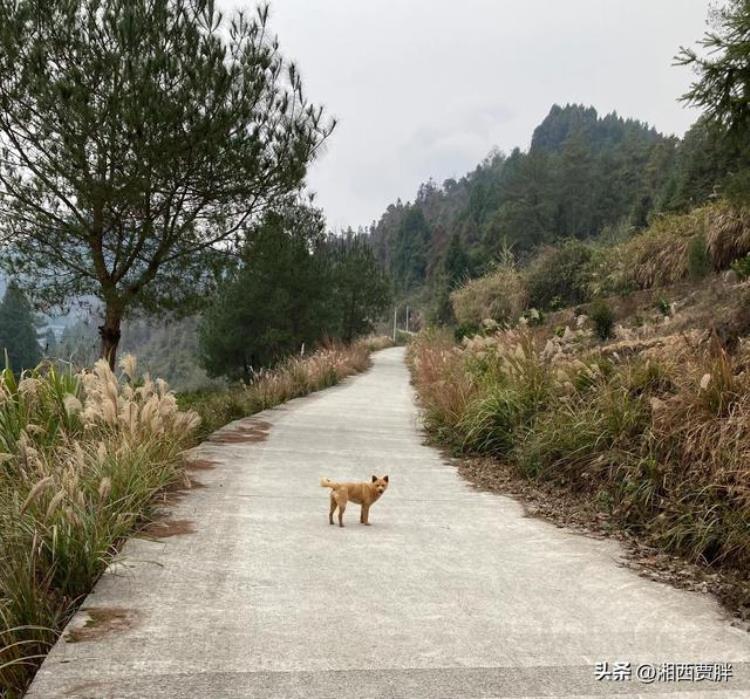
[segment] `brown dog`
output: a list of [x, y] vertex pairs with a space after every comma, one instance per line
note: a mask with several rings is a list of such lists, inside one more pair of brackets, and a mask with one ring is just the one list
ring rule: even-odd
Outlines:
[[338, 514], [339, 526], [343, 527], [343, 516], [348, 500], [361, 505], [360, 523], [369, 525], [368, 517], [370, 506], [380, 498], [390, 484], [388, 475], [379, 478], [373, 474], [371, 482], [349, 483], [337, 483], [325, 478], [321, 479], [320, 485], [331, 489], [329, 519], [329, 524], [334, 525], [333, 517], [335, 511], [338, 506]]

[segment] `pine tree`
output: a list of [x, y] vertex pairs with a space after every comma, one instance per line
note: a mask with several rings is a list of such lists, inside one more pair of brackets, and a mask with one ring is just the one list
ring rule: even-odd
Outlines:
[[374, 323], [389, 303], [391, 299], [388, 282], [379, 267], [374, 254], [365, 237], [351, 234], [341, 239], [329, 239], [329, 245], [334, 248], [331, 278], [332, 290], [331, 301], [337, 308], [339, 315], [337, 334], [343, 341], [350, 342], [356, 337], [372, 331]]
[[269, 212], [250, 238], [243, 251], [241, 265], [220, 287], [203, 317], [199, 332], [202, 364], [210, 376], [242, 377], [246, 381], [250, 380], [253, 370], [271, 366], [289, 354], [299, 351], [303, 343], [309, 347], [326, 334], [330, 327], [330, 287], [325, 256], [321, 251], [324, 240], [324, 223], [320, 211], [306, 206], [290, 205], [279, 211]]
[[731, 0], [727, 5], [719, 10], [716, 19], [717, 29], [707, 32], [699, 43], [706, 52], [702, 57], [694, 49], [682, 47], [677, 57], [678, 64], [692, 67], [698, 76], [682, 99], [687, 103], [703, 108], [708, 119], [727, 127], [730, 134], [739, 139], [747, 138], [750, 128], [750, 0]]
[[461, 284], [469, 275], [471, 267], [470, 258], [466, 252], [457, 232], [452, 235], [443, 260], [443, 269], [448, 287], [452, 289]]
[[228, 23], [208, 0], [73, 0], [62, 2], [22, 0], [0, 3], [0, 136], [4, 150], [0, 162], [0, 227], [10, 233], [10, 247], [3, 253], [3, 262], [41, 300], [53, 306], [74, 295], [95, 294], [104, 306], [100, 351], [114, 366], [123, 318], [135, 309], [191, 312], [207, 299], [229, 252], [241, 247], [246, 230], [270, 207], [303, 185], [306, 168], [334, 126], [305, 98], [298, 70], [282, 58], [267, 26], [267, 5], [254, 14], [235, 12]]

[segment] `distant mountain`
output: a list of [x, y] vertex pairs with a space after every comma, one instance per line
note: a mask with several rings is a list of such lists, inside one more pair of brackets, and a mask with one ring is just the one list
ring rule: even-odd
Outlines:
[[366, 231], [382, 267], [390, 273], [397, 298], [413, 297], [429, 286], [431, 300], [464, 277], [477, 276], [509, 249], [521, 262], [536, 247], [566, 238], [590, 238], [608, 230], [624, 232], [645, 227], [653, 213], [684, 209], [709, 197], [726, 164], [711, 155], [711, 140], [706, 137], [706, 127], [699, 119], [683, 140], [662, 134], [648, 124], [611, 113], [601, 118], [593, 107], [571, 104], [554, 106], [534, 131], [528, 152], [516, 148], [508, 154], [495, 151], [460, 180], [450, 179], [439, 185], [432, 181], [420, 185], [414, 202], [392, 204]]

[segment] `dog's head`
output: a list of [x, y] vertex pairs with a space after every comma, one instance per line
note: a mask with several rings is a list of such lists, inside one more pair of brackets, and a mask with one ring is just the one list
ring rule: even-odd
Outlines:
[[390, 476], [386, 475], [381, 478], [375, 475], [372, 475], [372, 484], [379, 496], [383, 494], [387, 488], [389, 484], [389, 477]]

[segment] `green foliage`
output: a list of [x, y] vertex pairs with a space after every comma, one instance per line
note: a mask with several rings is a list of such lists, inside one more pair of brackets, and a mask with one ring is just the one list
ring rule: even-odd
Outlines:
[[700, 54], [694, 49], [682, 47], [677, 59], [680, 64], [690, 66], [697, 77], [681, 100], [704, 109], [704, 119], [712, 133], [716, 146], [708, 155], [707, 162], [714, 162], [718, 154], [726, 163], [721, 179], [725, 194], [737, 204], [747, 204], [750, 198], [750, 118], [747, 101], [750, 90], [750, 0], [730, 0], [725, 6], [715, 11], [713, 21], [714, 29], [706, 33], [699, 43], [703, 50]]
[[320, 251], [324, 235], [322, 216], [318, 210], [297, 206], [278, 213], [270, 212], [250, 237], [244, 251], [241, 265], [220, 289], [211, 305], [205, 312], [199, 329], [201, 361], [211, 377], [224, 375], [249, 381], [253, 372], [272, 365], [291, 353], [299, 353], [304, 342], [309, 346], [324, 336], [331, 326], [329, 315], [330, 307], [326, 285], [326, 258]]
[[530, 477], [564, 481], [574, 473], [577, 481], [582, 471], [595, 483], [606, 477], [609, 470], [627, 462], [630, 442], [646, 428], [649, 415], [641, 399], [631, 397], [627, 391], [615, 385], [597, 382], [587, 389], [588, 399], [561, 404], [540, 413], [518, 449], [517, 456], [520, 470]]
[[105, 306], [101, 351], [113, 364], [122, 320], [132, 308], [192, 312], [205, 301], [226, 259], [226, 251], [241, 244], [248, 223], [303, 185], [306, 168], [333, 127], [304, 97], [298, 70], [284, 61], [267, 27], [268, 8], [260, 8], [256, 14], [235, 12], [228, 23], [209, 0], [80, 0], [50, 3], [25, 0], [0, 4], [0, 131], [6, 151], [0, 161], [0, 226], [13, 233], [2, 259], [5, 266], [20, 278], [36, 298], [55, 306], [73, 295], [95, 294]]
[[470, 276], [471, 266], [471, 261], [457, 232], [451, 236], [450, 242], [444, 256], [443, 263], [444, 272], [448, 287], [453, 289], [460, 285]]
[[585, 302], [588, 298], [592, 273], [591, 264], [593, 253], [590, 246], [575, 240], [569, 240], [556, 247], [547, 247], [535, 256], [524, 274], [528, 287], [530, 304], [535, 307], [549, 309], [575, 305]]
[[427, 317], [428, 323], [435, 325], [446, 325], [450, 326], [455, 324], [455, 318], [450, 297], [451, 291], [449, 286], [443, 276], [433, 280], [431, 295], [433, 302]]
[[664, 297], [660, 297], [657, 303], [657, 307], [664, 317], [671, 315], [671, 305], [668, 300]]
[[513, 388], [498, 386], [475, 400], [467, 408], [458, 426], [459, 430], [464, 434], [463, 448], [471, 452], [485, 453], [500, 456], [506, 455], [513, 449], [517, 436], [517, 430], [522, 422], [524, 413], [521, 397]]
[[483, 330], [481, 325], [474, 323], [463, 323], [456, 326], [454, 332], [454, 337], [457, 342], [461, 342], [464, 338], [468, 338], [482, 334]]
[[606, 340], [611, 336], [615, 318], [614, 314], [610, 306], [602, 299], [597, 299], [591, 305], [589, 312], [589, 316], [594, 324], [597, 336], [602, 340]]
[[393, 249], [390, 266], [390, 275], [396, 288], [402, 292], [406, 292], [425, 282], [426, 277], [428, 248], [431, 232], [421, 208], [408, 206], [406, 212], [397, 228], [393, 233], [391, 244]]
[[542, 326], [545, 322], [545, 313], [533, 307], [524, 311], [521, 317], [525, 323], [531, 326]]
[[35, 319], [32, 309], [23, 292], [15, 283], [10, 283], [0, 306], [0, 357], [4, 351], [9, 366], [16, 372], [35, 367], [41, 359], [41, 349], [38, 342], [35, 327]]
[[736, 260], [732, 263], [731, 268], [737, 275], [739, 279], [744, 280], [750, 277], [750, 254]]
[[699, 43], [706, 52], [703, 56], [691, 48], [682, 48], [677, 58], [681, 64], [692, 67], [698, 76], [682, 99], [689, 104], [701, 107], [712, 121], [727, 126], [730, 132], [741, 138], [750, 133], [750, 115], [747, 108], [747, 97], [750, 92], [750, 75], [747, 70], [750, 59], [750, 0], [729, 0], [726, 6], [718, 10], [716, 30], [707, 32]]
[[297, 204], [268, 215], [252, 234], [244, 250], [241, 266], [223, 283], [212, 304], [204, 314], [200, 328], [201, 361], [210, 376], [225, 376], [250, 381], [255, 372], [274, 365], [289, 355], [301, 352], [303, 347], [310, 351], [326, 339], [349, 341], [371, 331], [373, 322], [389, 303], [388, 286], [366, 241], [356, 236], [326, 237], [321, 212], [308, 206]]
[[686, 133], [678, 150], [676, 161], [663, 192], [659, 196], [661, 209], [668, 211], [685, 211], [696, 205], [709, 200], [718, 192], [726, 192], [733, 189], [739, 175], [747, 170], [749, 163], [739, 147], [727, 137], [726, 128], [702, 115]]
[[329, 290], [327, 302], [332, 323], [326, 333], [331, 337], [349, 343], [358, 337], [372, 332], [375, 322], [390, 303], [391, 295], [388, 282], [379, 268], [371, 247], [364, 237], [350, 233], [342, 237], [329, 236], [325, 246], [331, 264], [326, 277], [322, 280]]
[[693, 279], [702, 279], [713, 271], [710, 257], [704, 234], [699, 234], [690, 240], [688, 244], [687, 255], [688, 274]]

